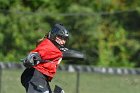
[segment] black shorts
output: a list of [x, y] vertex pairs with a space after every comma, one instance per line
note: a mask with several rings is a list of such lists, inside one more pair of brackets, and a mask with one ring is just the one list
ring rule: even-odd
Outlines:
[[21, 76], [21, 82], [24, 87], [25, 87], [26, 91], [26, 93], [52, 93], [51, 90], [49, 83], [47, 79], [47, 76], [44, 75], [35, 69], [33, 68], [29, 68], [25, 69]]

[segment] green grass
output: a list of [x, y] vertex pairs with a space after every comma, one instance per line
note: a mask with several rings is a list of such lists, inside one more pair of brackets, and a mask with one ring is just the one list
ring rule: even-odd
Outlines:
[[[80, 73], [80, 80], [79, 93], [140, 93], [140, 76], [136, 75], [107, 75], [103, 74], [87, 73]], [[20, 82], [20, 76], [22, 72], [22, 70], [3, 70], [2, 75], [2, 88], [1, 93], [25, 93], [25, 91]], [[66, 93], [76, 93], [76, 84], [77, 74], [75, 73], [61, 72], [59, 71], [56, 75], [55, 77], [50, 84], [53, 90], [55, 84], [59, 85], [60, 86], [64, 89]]]
[[2, 85], [1, 83], [2, 91], [1, 89], [2, 92], [0, 93], [25, 93], [25, 92], [22, 86], [21, 87], [20, 78], [21, 70], [3, 70], [2, 73]]

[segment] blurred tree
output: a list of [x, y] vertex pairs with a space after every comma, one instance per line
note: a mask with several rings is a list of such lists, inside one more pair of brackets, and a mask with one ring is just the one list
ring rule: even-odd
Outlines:
[[65, 1], [59, 0], [0, 0], [0, 47], [0, 61], [19, 61], [19, 59], [24, 57], [28, 52], [34, 48], [36, 43], [37, 39], [41, 38], [44, 34], [48, 32], [53, 24], [58, 22], [62, 23], [69, 29], [71, 34], [70, 39], [68, 45], [69, 47], [74, 49], [79, 50], [86, 54], [87, 58], [84, 62], [80, 62], [68, 61], [64, 63], [81, 64], [103, 66], [121, 66], [132, 67], [139, 66], [139, 60], [140, 62], [139, 56], [140, 46], [139, 42], [140, 42], [140, 30], [139, 26], [140, 12], [140, 0], [75, 0], [69, 0]]

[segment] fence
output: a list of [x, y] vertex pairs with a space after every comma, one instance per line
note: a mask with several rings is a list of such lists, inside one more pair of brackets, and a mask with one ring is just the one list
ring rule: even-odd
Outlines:
[[[88, 66], [82, 65], [84, 66], [80, 65], [60, 65], [58, 68], [58, 70], [62, 71], [75, 72], [92, 72], [96, 73], [109, 74], [134, 74], [132, 75], [136, 74], [140, 74], [140, 68], [134, 68], [136, 69], [132, 68], [120, 68], [106, 67], [102, 67]], [[11, 68], [9, 69], [13, 68], [24, 69], [26, 68], [21, 64], [17, 63], [4, 63], [0, 62], [0, 69], [4, 69], [7, 68], [5, 69]]]
[[[114, 83], [115, 78], [110, 76], [109, 77], [107, 76], [96, 75], [92, 75], [92, 73], [107, 74], [116, 75], [139, 75], [140, 73], [140, 69], [116, 68], [109, 68], [99, 67], [89, 66], [71, 65], [60, 65], [58, 69], [60, 71], [59, 74], [61, 75], [56, 76], [57, 78], [55, 78], [54, 77], [54, 82], [57, 83], [58, 83], [68, 90], [71, 91], [67, 88], [72, 88], [73, 86], [73, 92], [70, 93], [88, 93], [92, 93], [90, 92], [88, 90], [92, 89], [90, 87], [92, 86], [96, 87], [94, 85], [94, 83], [98, 85], [98, 80], [100, 81], [99, 84], [100, 83], [98, 87], [102, 86], [102, 84], [105, 84], [100, 82], [104, 82], [108, 82], [106, 77], [107, 77], [111, 80], [112, 78], [112, 81], [108, 81], [111, 83], [112, 82]], [[23, 65], [22, 64], [12, 63], [0, 63], [1, 72], [0, 73], [1, 75], [0, 80], [0, 84], [2, 84], [1, 81], [3, 73], [2, 72], [3, 70], [1, 69], [25, 69]], [[140, 84], [137, 83], [140, 83], [138, 80], [140, 80], [136, 77], [130, 76], [128, 76], [132, 78], [128, 78], [127, 76], [125, 77], [123, 77], [123, 81], [121, 82], [125, 82], [124, 81], [131, 85], [132, 88], [136, 90], [140, 90], [134, 87], [140, 87]], [[86, 90], [87, 89], [88, 92], [85, 92], [81, 91], [81, 89], [82, 89]], [[88, 86], [88, 88], [85, 89], [84, 88], [84, 86]], [[99, 90], [93, 89], [97, 91], [95, 92], [98, 93]], [[121, 77], [119, 83], [122, 80]], [[0, 90], [2, 90], [1, 87], [0, 85]], [[92, 79], [96, 79], [97, 80], [92, 80]], [[127, 92], [130, 93], [134, 93], [132, 92]], [[61, 77], [62, 78], [59, 78], [57, 77]], [[92, 82], [93, 84], [93, 85], [91, 84]], [[116, 85], [117, 87], [117, 82]], [[68, 93], [70, 92], [65, 92]], [[134, 92], [137, 93], [139, 92]], [[109, 86], [111, 86], [110, 84]], [[99, 93], [101, 93], [100, 91]], [[121, 93], [120, 91], [119, 93]], [[126, 93], [125, 91], [124, 93]], [[62, 71], [64, 72], [61, 72]], [[71, 72], [73, 73], [70, 73]], [[89, 86], [88, 85], [89, 83]], [[119, 87], [119, 84], [118, 85]], [[129, 88], [128, 89], [129, 91]]]

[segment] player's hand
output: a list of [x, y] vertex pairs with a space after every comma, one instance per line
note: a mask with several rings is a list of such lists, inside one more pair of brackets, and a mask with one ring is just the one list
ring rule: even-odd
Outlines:
[[28, 54], [28, 56], [27, 57], [22, 60], [24, 61], [22, 61], [24, 66], [27, 67], [31, 67], [36, 65], [40, 63], [41, 59], [38, 53], [36, 52], [35, 52]]

